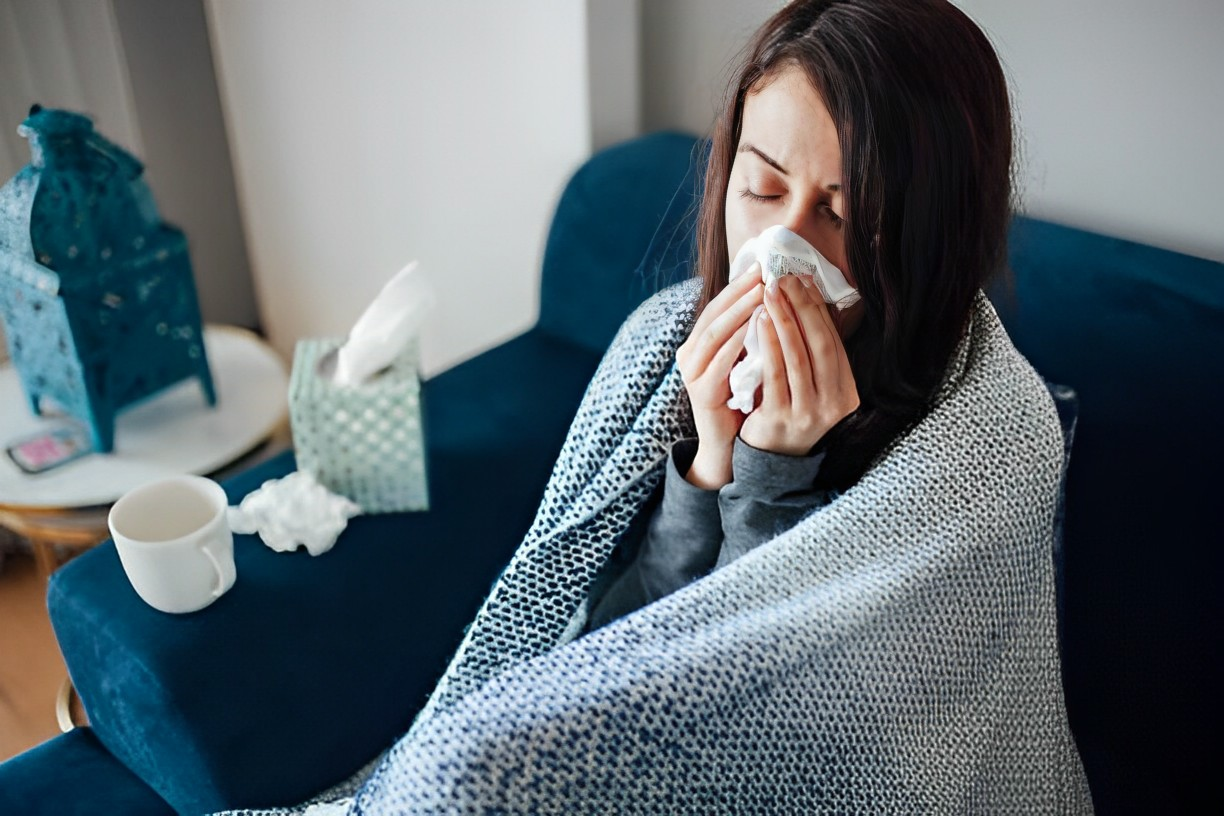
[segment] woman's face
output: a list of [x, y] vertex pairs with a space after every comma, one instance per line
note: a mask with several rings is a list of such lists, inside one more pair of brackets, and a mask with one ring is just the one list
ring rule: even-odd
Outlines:
[[[804, 238], [842, 271], [850, 285], [857, 285], [846, 260], [843, 219], [847, 216], [837, 127], [817, 92], [801, 69], [788, 65], [745, 98], [740, 135], [724, 208], [729, 259], [734, 257], [745, 241], [774, 224], [781, 224]], [[858, 319], [840, 319], [843, 337], [847, 337]], [[837, 317], [857, 318], [861, 302]]]

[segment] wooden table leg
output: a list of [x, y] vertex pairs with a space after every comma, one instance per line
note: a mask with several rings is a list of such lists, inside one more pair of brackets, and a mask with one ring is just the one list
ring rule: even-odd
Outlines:
[[[48, 582], [52, 574], [60, 565], [59, 546], [67, 547], [70, 556], [80, 553], [104, 539], [106, 534], [104, 510], [78, 513], [62, 519], [53, 514], [17, 514], [0, 507], [0, 522], [30, 544], [39, 577]], [[66, 674], [56, 695], [55, 714], [61, 730], [66, 733], [81, 724], [88, 724], [88, 718], [69, 678]]]
[[78, 554], [104, 540], [108, 534], [106, 518], [107, 508], [83, 508], [79, 510], [24, 512], [0, 506], [0, 523], [19, 537], [29, 542], [40, 575], [47, 580], [61, 564], [60, 547], [68, 548], [70, 555]]
[[51, 575], [58, 566], [58, 560], [53, 542], [40, 538], [27, 538], [34, 555], [39, 575], [44, 581], [49, 580]]

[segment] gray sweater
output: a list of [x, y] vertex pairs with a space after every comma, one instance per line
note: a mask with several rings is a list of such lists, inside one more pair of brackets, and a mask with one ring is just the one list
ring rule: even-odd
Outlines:
[[587, 631], [593, 630], [650, 603], [731, 562], [796, 524], [802, 517], [831, 500], [831, 492], [812, 487], [825, 455], [822, 451], [805, 456], [784, 455], [754, 448], [736, 437], [732, 455], [733, 481], [716, 490], [702, 489], [684, 480], [697, 451], [697, 439], [682, 439], [673, 444], [662, 485], [626, 533], [590, 595]]

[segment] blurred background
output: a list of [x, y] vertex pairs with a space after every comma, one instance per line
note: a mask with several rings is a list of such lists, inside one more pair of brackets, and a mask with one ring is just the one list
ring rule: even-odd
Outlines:
[[[423, 372], [427, 377], [523, 331], [536, 320], [540, 258], [554, 203], [568, 175], [595, 149], [660, 128], [707, 133], [728, 77], [730, 63], [756, 27], [783, 3], [776, 0], [472, 0], [462, 3], [401, 0], [0, 0], [0, 182], [29, 162], [28, 147], [15, 131], [33, 102], [87, 112], [103, 134], [140, 156], [163, 215], [188, 235], [205, 321], [258, 328], [288, 360], [298, 337], [343, 334], [390, 275], [415, 257], [438, 292], [439, 304], [422, 337]], [[1038, 217], [1224, 262], [1224, 161], [1219, 150], [1224, 118], [1224, 4], [1214, 0], [1030, 0], [955, 0], [993, 38], [1011, 80], [1021, 138], [1022, 208]]]

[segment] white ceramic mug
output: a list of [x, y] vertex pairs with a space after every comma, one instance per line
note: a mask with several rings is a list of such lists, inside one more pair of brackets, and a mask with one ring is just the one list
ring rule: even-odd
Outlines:
[[173, 477], [143, 485], [128, 492], [113, 505], [108, 516], [108, 524], [123, 567], [136, 593], [153, 608], [168, 613], [186, 613], [205, 608], [232, 587], [236, 579], [232, 535], [226, 519], [227, 497], [219, 484], [205, 477], [186, 475]]

